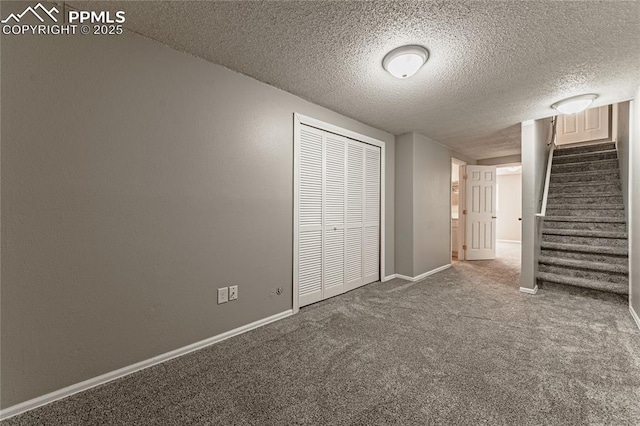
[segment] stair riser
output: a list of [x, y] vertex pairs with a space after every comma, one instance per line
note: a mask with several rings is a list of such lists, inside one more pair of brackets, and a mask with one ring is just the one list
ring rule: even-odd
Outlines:
[[588, 279], [598, 281], [602, 281], [623, 284], [628, 284], [628, 277], [626, 274], [622, 274], [610, 272], [605, 272], [593, 271], [582, 269], [576, 269], [563, 266], [540, 264], [539, 269], [540, 272], [545, 272], [554, 273], [560, 275]]
[[588, 204], [599, 205], [622, 204], [623, 200], [622, 196], [608, 196], [592, 197], [587, 195], [580, 197], [566, 197], [556, 195], [548, 198], [548, 206], [552, 205], [563, 204]]
[[582, 163], [578, 163], [555, 165], [552, 166], [552, 173], [569, 173], [585, 171], [595, 171], [616, 169], [619, 167], [618, 160], [611, 160], [592, 162]]
[[583, 230], [605, 231], [616, 232], [626, 232], [626, 225], [623, 223], [600, 223], [578, 222], [559, 222], [545, 221], [544, 225], [544, 229], [560, 229]]
[[613, 152], [605, 152], [585, 153], [578, 156], [555, 156], [554, 154], [553, 163], [554, 165], [561, 164], [565, 164], [582, 162], [604, 160], [617, 159], [617, 154], [614, 150]]
[[557, 148], [554, 153], [554, 157], [557, 156], [571, 155], [578, 154], [596, 152], [605, 151], [615, 149], [615, 143], [611, 142], [612, 143], [597, 144], [580, 146], [576, 147], [566, 148]]
[[575, 252], [555, 250], [541, 249], [541, 256], [542, 256], [589, 261], [592, 262], [598, 262], [612, 264], [628, 265], [628, 256], [618, 256], [598, 254]]
[[564, 185], [551, 183], [549, 189], [549, 194], [564, 194], [568, 193], [570, 194], [583, 193], [587, 194], [597, 192], [608, 192], [621, 191], [621, 183], [618, 181], [610, 181], [612, 182], [586, 185]]
[[623, 285], [616, 285], [615, 291], [612, 291], [612, 289], [602, 290], [591, 289], [582, 287], [541, 280], [540, 284], [540, 288], [550, 291], [558, 291], [572, 293], [585, 294], [585, 292], [593, 297], [603, 298], [620, 303], [628, 303], [628, 287], [625, 288]]
[[576, 244], [594, 246], [627, 247], [628, 243], [627, 239], [606, 238], [592, 237], [570, 236], [561, 235], [543, 234], [541, 241], [570, 244]]
[[590, 173], [586, 174], [552, 174], [550, 182], [553, 183], [560, 183], [581, 182], [585, 183], [590, 182], [599, 182], [608, 181], [616, 182], [620, 180], [620, 176], [618, 170], [614, 171], [600, 172], [593, 174]]
[[576, 216], [599, 217], [613, 217], [620, 218], [624, 217], [624, 210], [604, 209], [579, 209], [581, 210], [574, 209], [570, 210], [562, 209], [556, 209], [551, 206], [548, 206], [546, 213], [549, 216]]

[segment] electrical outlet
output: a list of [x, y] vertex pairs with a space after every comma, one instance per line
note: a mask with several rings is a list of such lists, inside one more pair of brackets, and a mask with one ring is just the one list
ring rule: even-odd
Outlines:
[[230, 301], [235, 300], [238, 298], [238, 285], [233, 285], [235, 286], [229, 286], [229, 299]]
[[217, 299], [218, 304], [226, 303], [228, 300], [228, 287], [223, 287], [225, 288], [220, 288], [219, 287], [217, 296], [218, 300]]

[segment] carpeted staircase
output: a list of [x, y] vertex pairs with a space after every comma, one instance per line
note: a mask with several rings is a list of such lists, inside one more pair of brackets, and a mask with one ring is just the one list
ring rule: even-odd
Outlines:
[[546, 282], [628, 295], [628, 245], [618, 160], [615, 143], [607, 142], [575, 147], [562, 147], [555, 150], [551, 172], [547, 209], [542, 229], [541, 250], [537, 278], [542, 286]]

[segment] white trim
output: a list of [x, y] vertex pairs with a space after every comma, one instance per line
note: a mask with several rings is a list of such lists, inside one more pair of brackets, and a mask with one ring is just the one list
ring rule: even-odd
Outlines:
[[382, 279], [382, 282], [390, 281], [391, 280], [397, 278], [397, 274], [394, 274], [387, 276]]
[[532, 289], [527, 287], [520, 287], [519, 290], [521, 292], [534, 295], [538, 292], [538, 285], [534, 285], [536, 286]]
[[293, 185], [294, 190], [293, 205], [293, 252], [293, 277], [292, 306], [293, 314], [297, 314], [299, 310], [299, 295], [297, 283], [299, 282], [299, 273], [298, 266], [299, 260], [298, 256], [299, 238], [298, 226], [299, 222], [299, 214], [297, 206], [299, 205], [299, 168], [300, 146], [300, 139], [301, 125], [300, 121], [294, 113], [294, 134]]
[[306, 125], [375, 146], [380, 147], [381, 162], [380, 193], [380, 277], [385, 277], [386, 249], [385, 251], [386, 237], [386, 147], [386, 143], [368, 136], [321, 121], [298, 113], [294, 113], [294, 164], [293, 183], [294, 191], [293, 208], [294, 212], [293, 231], [293, 281], [292, 285], [293, 291], [293, 313], [299, 313], [298, 276], [298, 229], [299, 219], [298, 212], [296, 207], [299, 203], [299, 189], [298, 185], [299, 179], [299, 150], [301, 125]]
[[104, 374], [58, 390], [7, 408], [0, 411], [0, 420], [4, 420], [8, 418], [81, 392], [158, 364], [203, 348], [270, 323], [287, 317], [293, 314], [292, 310], [288, 310], [223, 333], [148, 359]]
[[395, 274], [395, 277], [398, 278], [414, 282], [419, 281], [429, 276], [450, 268], [453, 265], [450, 263], [426, 272], [417, 276], [413, 277], [411, 277], [399, 274]]
[[511, 243], [521, 244], [521, 241], [515, 240], [509, 240], [499, 239], [496, 241], [500, 242]]
[[466, 215], [462, 214], [466, 206], [466, 181], [464, 178], [466, 171], [467, 162], [451, 156], [450, 180], [449, 187], [449, 194], [450, 220], [449, 224], [450, 242], [450, 262], [453, 262], [453, 253], [452, 230], [451, 219], [452, 221], [452, 192], [451, 188], [452, 184], [452, 167], [455, 162], [459, 167], [459, 189], [458, 212], [458, 235], [457, 260], [462, 261], [466, 260], [466, 254], [463, 248], [465, 244], [466, 235]]
[[640, 318], [631, 305], [630, 304], [629, 309], [630, 313], [639, 329], [640, 329]]

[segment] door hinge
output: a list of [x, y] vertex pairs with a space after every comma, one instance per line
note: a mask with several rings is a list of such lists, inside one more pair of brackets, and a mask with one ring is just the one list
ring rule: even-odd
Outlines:
[[467, 214], [467, 210], [465, 208], [463, 211], [463, 215], [466, 215]]
[[466, 244], [462, 246], [463, 250], [465, 250], [466, 252], [467, 248], [467, 245]]

